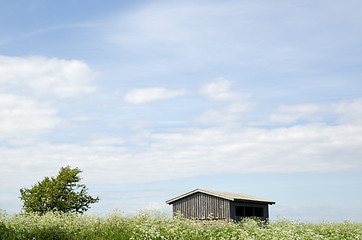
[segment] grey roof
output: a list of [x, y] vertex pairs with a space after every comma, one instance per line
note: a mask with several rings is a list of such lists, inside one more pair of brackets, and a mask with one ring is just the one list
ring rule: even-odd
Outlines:
[[194, 190], [186, 193], [179, 196], [166, 201], [167, 204], [171, 204], [176, 201], [183, 198], [193, 194], [198, 193], [197, 192], [206, 194], [225, 199], [232, 201], [240, 200], [245, 201], [259, 202], [264, 203], [271, 204], [275, 204], [275, 202], [256, 197], [240, 193], [234, 193], [217, 191], [200, 189], [196, 189]]

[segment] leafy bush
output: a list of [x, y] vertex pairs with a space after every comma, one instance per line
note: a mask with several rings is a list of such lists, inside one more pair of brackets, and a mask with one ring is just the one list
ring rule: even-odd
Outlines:
[[93, 215], [77, 215], [73, 213], [49, 212], [43, 215], [33, 213], [29, 214], [20, 214], [12, 215], [0, 214], [0, 239], [191, 239], [285, 239], [362, 239], [362, 223], [352, 223], [348, 222], [340, 223], [330, 223], [324, 222], [317, 224], [299, 222], [280, 219], [270, 223], [266, 223], [251, 219], [246, 219], [239, 223], [231, 222], [201, 221], [186, 219], [179, 217], [172, 218], [170, 215], [157, 212], [141, 212], [136, 215], [125, 215], [116, 212], [104, 217]]

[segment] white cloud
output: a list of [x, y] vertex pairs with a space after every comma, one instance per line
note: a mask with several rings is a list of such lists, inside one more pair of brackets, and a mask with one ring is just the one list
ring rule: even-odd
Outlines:
[[34, 92], [41, 95], [63, 97], [73, 97], [81, 94], [94, 92], [96, 88], [93, 84], [95, 74], [86, 64], [81, 61], [75, 60], [65, 60], [54, 58], [49, 59], [41, 56], [21, 57], [16, 57], [0, 56], [0, 85], [5, 89], [12, 92], [31, 94]]
[[106, 136], [101, 136], [95, 135], [97, 136], [93, 136], [91, 140], [88, 141], [88, 144], [93, 145], [96, 147], [99, 146], [118, 146], [122, 145], [125, 141], [124, 139], [118, 136], [112, 136], [114, 137]]
[[303, 119], [313, 120], [314, 119], [318, 119], [317, 114], [323, 112], [327, 111], [328, 109], [324, 106], [316, 104], [299, 104], [297, 105], [282, 105], [280, 106], [270, 114], [269, 119], [272, 122], [283, 123], [287, 123], [287, 124], [295, 122], [298, 120]]
[[201, 87], [200, 92], [202, 94], [213, 100], [232, 100], [238, 97], [238, 93], [232, 92], [230, 88], [231, 88], [232, 82], [228, 80], [221, 78], [220, 78], [215, 81], [207, 84]]
[[141, 104], [150, 102], [155, 101], [162, 100], [184, 95], [186, 91], [182, 90], [168, 90], [164, 88], [137, 88], [135, 89], [129, 90], [124, 97], [124, 101], [134, 104]]
[[[79, 166], [84, 172], [84, 177], [88, 182], [96, 184], [106, 184], [151, 182], [197, 176], [209, 174], [270, 172], [286, 173], [305, 172], [326, 172], [355, 171], [362, 170], [362, 165], [360, 160], [362, 156], [362, 126], [349, 126], [304, 125], [300, 126], [284, 127], [271, 129], [251, 128], [237, 128], [231, 129], [219, 127], [201, 129], [197, 128], [178, 129], [177, 131], [161, 133], [150, 133], [139, 140], [142, 144], [134, 145], [130, 140], [101, 137], [96, 141], [65, 144], [36, 143], [11, 149], [7, 148], [0, 148], [0, 153], [2, 157], [1, 182], [5, 184], [11, 178], [13, 184], [32, 181], [35, 173], [40, 177], [46, 175], [46, 170], [58, 168], [63, 165]], [[33, 174], [26, 174], [19, 180], [8, 174], [15, 172], [19, 174], [30, 172]]]
[[360, 98], [350, 100], [344, 100], [337, 103], [323, 104], [307, 104], [285, 105], [281, 105], [274, 110], [268, 117], [268, 121], [274, 123], [291, 124], [296, 122], [299, 120], [305, 120], [308, 122], [322, 122], [326, 120], [326, 116], [332, 118], [332, 116], [336, 117], [341, 124], [345, 124], [362, 125], [362, 99]]
[[74, 97], [82, 94], [94, 92], [96, 87], [93, 84], [95, 73], [83, 62], [76, 60], [65, 60], [53, 58], [51, 59], [39, 56], [23, 57], [0, 56], [0, 139], [6, 139], [8, 143], [17, 144], [27, 144], [32, 140], [43, 134], [48, 133], [56, 127], [58, 123], [62, 121], [58, 115], [59, 110], [53, 97]]
[[34, 135], [38, 135], [53, 129], [60, 120], [56, 115], [57, 114], [57, 110], [37, 100], [32, 98], [8, 94], [0, 94], [0, 139], [9, 138], [22, 138], [25, 136]]
[[332, 107], [333, 111], [337, 114], [341, 115], [340, 120], [342, 123], [349, 124], [357, 124], [361, 125], [362, 123], [362, 98], [352, 100], [348, 101], [342, 101], [336, 104], [333, 104]]

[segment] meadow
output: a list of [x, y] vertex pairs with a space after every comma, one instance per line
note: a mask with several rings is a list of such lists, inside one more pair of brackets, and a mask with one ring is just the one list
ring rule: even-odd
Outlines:
[[50, 212], [42, 216], [35, 214], [16, 214], [8, 215], [1, 212], [0, 221], [0, 239], [89, 239], [194, 239], [284, 239], [362, 239], [362, 223], [353, 223], [346, 221], [342, 223], [320, 222], [322, 223], [308, 223], [283, 219], [278, 219], [267, 224], [251, 219], [247, 219], [239, 223], [231, 222], [199, 221], [176, 217], [172, 217], [168, 214], [152, 211], [142, 212], [135, 215], [127, 215], [117, 212], [105, 216], [89, 215], [64, 214], [55, 212]]

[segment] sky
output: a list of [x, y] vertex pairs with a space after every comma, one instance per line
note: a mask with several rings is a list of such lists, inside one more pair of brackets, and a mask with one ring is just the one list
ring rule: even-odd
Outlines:
[[362, 221], [362, 28], [361, 1], [312, 0], [168, 1], [88, 1], [0, 0], [0, 208], [8, 213], [19, 213], [22, 206], [19, 189], [30, 187], [47, 176], [55, 176], [62, 166], [79, 167], [82, 171], [82, 183], [86, 184], [91, 195], [100, 197], [100, 202], [92, 206], [88, 213], [106, 214], [116, 210], [132, 214], [143, 209], [154, 209], [171, 213], [171, 207], [164, 201], [197, 188], [248, 194], [276, 202], [270, 209], [270, 217], [310, 221]]

